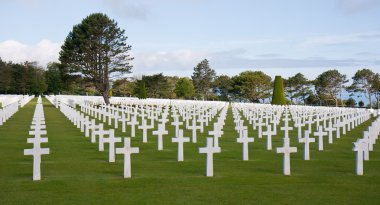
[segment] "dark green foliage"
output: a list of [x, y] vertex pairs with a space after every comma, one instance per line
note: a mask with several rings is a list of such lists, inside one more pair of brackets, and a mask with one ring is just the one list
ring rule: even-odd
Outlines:
[[177, 82], [175, 88], [175, 92], [177, 97], [180, 98], [187, 99], [191, 99], [194, 95], [194, 88], [193, 84], [191, 80], [187, 78], [180, 78]]
[[292, 104], [296, 103], [293, 101], [297, 100], [298, 101], [299, 99], [303, 101], [304, 105], [305, 103], [306, 97], [310, 95], [311, 91], [310, 86], [311, 86], [311, 82], [302, 74], [301, 73], [297, 73], [297, 74], [291, 77], [290, 77], [284, 81], [284, 87], [286, 95], [290, 100], [291, 104]]
[[48, 87], [47, 92], [53, 94], [59, 94], [62, 90], [63, 83], [62, 81], [61, 72], [59, 68], [60, 64], [56, 63], [51, 63], [47, 65], [48, 70], [45, 72], [45, 76], [47, 84]]
[[353, 98], [349, 97], [351, 98], [348, 98], [345, 102], [346, 107], [355, 107], [356, 106], [356, 102]]
[[218, 100], [223, 101], [229, 101], [231, 96], [230, 92], [233, 90], [233, 83], [232, 78], [226, 75], [221, 75], [216, 77], [213, 83], [213, 92], [218, 96]]
[[176, 82], [178, 78], [176, 77], [165, 76], [162, 73], [151, 75], [144, 75], [141, 80], [145, 82], [147, 97], [152, 98], [165, 98], [170, 99], [175, 97], [174, 91]]
[[126, 43], [127, 38], [125, 35], [125, 30], [120, 29], [115, 21], [110, 19], [107, 15], [99, 13], [94, 13], [85, 18], [80, 24], [74, 26], [72, 30], [68, 35], [63, 45], [62, 45], [59, 59], [64, 66], [70, 69], [69, 71], [73, 73], [79, 72], [84, 76], [92, 81], [97, 90], [102, 94], [106, 104], [109, 104], [109, 96], [108, 96], [110, 88], [109, 82], [109, 78], [116, 77], [126, 73], [130, 73], [132, 66], [129, 62], [133, 59], [128, 52], [132, 47]]
[[341, 74], [338, 70], [329, 70], [325, 72], [324, 72], [317, 77], [314, 81], [315, 91], [318, 96], [324, 103], [328, 105], [334, 102], [335, 106], [338, 106], [338, 95], [342, 92], [344, 88], [344, 84], [348, 82], [348, 80], [346, 80], [346, 75]]
[[214, 71], [211, 67], [210, 69], [209, 63], [207, 59], [205, 59], [199, 63], [194, 69], [193, 75], [190, 77], [192, 78], [194, 87], [195, 87], [196, 93], [206, 100], [208, 99], [210, 92], [211, 87], [212, 89], [212, 83], [214, 79], [216, 76], [215, 69]]
[[272, 88], [271, 85], [272, 78], [261, 71], [245, 71], [236, 76], [232, 77], [233, 84], [233, 88], [232, 92], [236, 99], [237, 98], [241, 97], [250, 101], [257, 103], [265, 99], [271, 97], [270, 92]]
[[[352, 78], [353, 80], [353, 82], [350, 88], [351, 90], [355, 92], [364, 93], [365, 96], [369, 101], [370, 102], [372, 101], [372, 95], [373, 95], [375, 91], [373, 85], [373, 83], [375, 79], [375, 73], [373, 73], [373, 71], [369, 69], [360, 69], [362, 70], [358, 70]], [[370, 103], [369, 106], [372, 107], [372, 104]]]
[[26, 62], [23, 64], [15, 64], [11, 62], [7, 63], [3, 62], [0, 58], [0, 93], [11, 94], [34, 94], [36, 95], [44, 93], [47, 89], [47, 86], [45, 78], [45, 71], [34, 62]]
[[360, 107], [364, 107], [364, 102], [363, 101], [359, 101], [358, 106]]
[[286, 103], [284, 89], [283, 85], [283, 81], [281, 77], [282, 76], [275, 76], [273, 92], [272, 100], [271, 104], [274, 105], [285, 105]]
[[147, 92], [146, 88], [145, 81], [141, 81], [139, 84], [139, 88], [138, 97], [140, 99], [146, 99], [147, 97]]

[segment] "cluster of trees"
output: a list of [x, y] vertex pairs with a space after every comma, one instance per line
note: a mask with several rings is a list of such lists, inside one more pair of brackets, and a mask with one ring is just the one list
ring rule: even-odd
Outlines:
[[[120, 78], [113, 81], [108, 95], [147, 98], [190, 99], [232, 101], [261, 102], [261, 103], [270, 102], [273, 90], [273, 82], [271, 77], [261, 71], [244, 71], [235, 76], [219, 75], [211, 68], [207, 58], [195, 66], [192, 78], [172, 76], [166, 76], [161, 73], [143, 76], [139, 79], [133, 78]], [[330, 106], [347, 106], [352, 107], [357, 106], [364, 107], [364, 102], [357, 102], [352, 98], [342, 99], [342, 93], [346, 92], [367, 98], [370, 107], [378, 107], [380, 98], [380, 74], [376, 73], [369, 69], [361, 69], [356, 72], [352, 79], [352, 83], [348, 84], [348, 78], [336, 70], [327, 70], [312, 80], [307, 79], [301, 72], [283, 80], [285, 95], [287, 99], [287, 104], [319, 105]], [[0, 93], [31, 94], [68, 94], [91, 95], [103, 95], [102, 91], [97, 89], [96, 85], [86, 76], [71, 72], [61, 63], [51, 63], [45, 68], [40, 67], [34, 62], [17, 63], [5, 62], [0, 59]]]
[[[244, 71], [235, 76], [219, 75], [211, 68], [207, 59], [203, 60], [195, 67], [191, 78], [181, 78], [174, 76], [165, 76], [161, 73], [144, 76], [140, 79], [122, 78], [131, 71], [132, 67], [130, 63], [133, 59], [129, 54], [131, 47], [126, 41], [125, 30], [118, 27], [117, 23], [106, 15], [101, 13], [94, 13], [85, 18], [70, 31], [61, 48], [59, 62], [50, 63], [46, 69], [40, 67], [35, 63], [26, 62], [22, 64], [2, 61], [0, 57], [0, 93], [31, 94], [65, 94], [98, 95], [103, 96], [105, 103], [109, 103], [109, 96], [133, 96], [141, 98], [170, 98], [232, 101], [263, 102], [270, 102], [273, 90], [273, 82], [271, 77], [261, 71]], [[352, 94], [363, 94], [370, 102], [369, 106], [372, 107], [372, 99], [376, 99], [375, 104], [378, 108], [380, 96], [380, 76], [369, 69], [363, 69], [356, 72], [351, 85], [347, 85], [347, 76], [340, 73], [336, 70], [329, 70], [319, 75], [316, 79], [310, 80], [300, 73], [283, 80], [285, 94], [289, 104], [348, 106], [355, 106], [357, 102], [352, 98], [343, 101], [342, 92], [348, 92]], [[358, 105], [363, 107], [363, 101]]]

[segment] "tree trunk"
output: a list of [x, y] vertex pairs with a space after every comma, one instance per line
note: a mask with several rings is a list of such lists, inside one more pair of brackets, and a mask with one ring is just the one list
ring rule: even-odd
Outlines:
[[105, 92], [104, 90], [102, 94], [105, 104], [109, 105], [110, 104], [108, 91], [106, 90]]

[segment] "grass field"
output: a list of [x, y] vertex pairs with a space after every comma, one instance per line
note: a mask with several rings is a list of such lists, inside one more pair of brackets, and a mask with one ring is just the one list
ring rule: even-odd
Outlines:
[[[282, 176], [282, 154], [276, 154], [274, 150], [266, 151], [266, 138], [255, 138], [255, 142], [249, 144], [250, 161], [242, 161], [242, 145], [236, 142], [237, 133], [233, 129], [232, 113], [229, 109], [223, 136], [220, 141], [222, 152], [214, 155], [214, 177], [210, 178], [205, 176], [206, 155], [198, 153], [198, 148], [206, 145], [205, 135], [211, 127], [206, 128], [203, 135], [198, 135], [198, 143], [184, 143], [185, 162], [177, 162], [177, 144], [170, 142], [174, 131], [168, 122], [169, 135], [164, 137], [164, 151], [157, 151], [157, 137], [149, 135], [147, 144], [142, 144], [140, 129], [132, 142], [132, 147], [140, 147], [140, 153], [132, 155], [132, 179], [123, 179], [123, 155], [116, 155], [116, 163], [108, 163], [107, 144], [105, 152], [98, 152], [98, 144], [92, 144], [63, 114], [44, 99], [44, 108], [49, 142], [41, 145], [50, 148], [50, 155], [43, 155], [41, 165], [42, 181], [32, 182], [32, 156], [23, 156], [23, 149], [33, 147], [26, 140], [36, 102], [35, 98], [17, 113], [0, 128], [0, 205], [15, 204], [180, 204], [331, 204], [380, 204], [380, 149], [376, 144], [369, 160], [364, 163], [364, 176], [355, 176], [355, 154], [352, 150], [352, 142], [356, 140], [368, 126], [370, 122], [366, 122], [339, 139], [334, 139], [334, 144], [328, 144], [325, 138], [325, 151], [317, 152], [317, 143], [311, 143], [311, 161], [303, 161], [303, 144], [296, 143], [296, 129], [291, 134], [291, 144], [298, 147], [298, 152], [291, 155], [291, 176]], [[282, 132], [273, 139], [273, 148], [282, 146]], [[119, 128], [115, 136], [129, 136], [121, 133]], [[251, 129], [249, 136], [257, 136]], [[190, 132], [185, 132], [185, 136], [191, 136]], [[121, 142], [115, 147], [122, 147]]]

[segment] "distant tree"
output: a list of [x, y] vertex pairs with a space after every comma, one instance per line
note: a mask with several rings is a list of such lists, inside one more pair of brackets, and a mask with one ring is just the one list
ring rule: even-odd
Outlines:
[[216, 76], [215, 69], [214, 71], [211, 67], [210, 69], [209, 63], [207, 59], [205, 59], [199, 63], [194, 69], [194, 71], [192, 77], [193, 83], [197, 94], [201, 95], [204, 99], [207, 99], [209, 94], [209, 90], [211, 89], [212, 83], [214, 79]]
[[235, 95], [239, 95], [252, 102], [260, 102], [260, 100], [262, 100], [271, 96], [271, 92], [272, 88], [271, 83], [271, 77], [267, 75], [261, 71], [246, 71], [241, 73], [237, 76], [233, 77], [233, 91]]
[[62, 76], [59, 68], [60, 64], [58, 63], [49, 63], [47, 67], [47, 71], [45, 73], [46, 83], [48, 88], [47, 91], [49, 93], [58, 94], [61, 92], [62, 88], [62, 81], [61, 76]]
[[317, 77], [314, 81], [315, 90], [318, 96], [325, 101], [331, 101], [335, 102], [335, 106], [338, 106], [338, 96], [342, 91], [344, 87], [344, 84], [348, 82], [346, 79], [346, 75], [339, 73], [339, 71], [335, 70], [329, 70], [325, 72], [324, 72]]
[[12, 75], [12, 71], [10, 66], [0, 58], [0, 93], [4, 93], [7, 94], [10, 90], [11, 92]]
[[275, 76], [273, 92], [271, 105], [285, 105], [286, 103], [284, 90], [282, 77], [280, 76]]
[[213, 92], [218, 96], [219, 100], [225, 101], [229, 100], [230, 91], [233, 89], [233, 82], [231, 78], [229, 76], [225, 75], [221, 75], [216, 77], [213, 83]]
[[146, 88], [145, 81], [140, 81], [139, 86], [138, 98], [141, 99], [146, 99], [147, 97], [147, 92]]
[[177, 97], [186, 99], [190, 99], [194, 96], [194, 92], [195, 93], [193, 84], [191, 80], [187, 78], [180, 78], [177, 82], [175, 88], [175, 92]]
[[311, 93], [310, 92], [310, 96], [309, 94], [307, 98], [306, 96], [305, 103], [307, 105], [315, 105], [313, 106], [317, 105], [320, 105], [320, 100], [315, 94]]
[[290, 100], [293, 105], [295, 99], [301, 98], [304, 104], [306, 98], [311, 92], [310, 87], [310, 83], [306, 77], [302, 74], [298, 73], [291, 77], [290, 77], [284, 81], [284, 87], [286, 95]]
[[132, 82], [126, 79], [117, 79], [113, 84], [112, 88], [114, 96], [133, 96], [134, 92], [134, 91], [136, 88], [136, 82]]
[[109, 104], [109, 89], [110, 91], [109, 79], [126, 73], [130, 73], [131, 68], [130, 61], [133, 59], [128, 52], [132, 48], [126, 42], [125, 30], [120, 29], [115, 21], [110, 19], [107, 15], [99, 13], [94, 13], [83, 19], [80, 24], [74, 26], [72, 30], [68, 35], [61, 48], [60, 57], [60, 61], [65, 67], [70, 68], [70, 73], [80, 73], [87, 78], [92, 80], [96, 88], [102, 95], [106, 104]]
[[377, 109], [380, 109], [380, 103], [379, 105], [380, 99], [380, 74], [376, 73], [374, 76], [374, 80], [372, 82], [372, 86], [373, 92], [375, 96], [376, 100], [376, 105]]
[[363, 101], [359, 101], [358, 105], [360, 106], [358, 107], [364, 107], [364, 102]]
[[[365, 97], [371, 102], [372, 98], [372, 96], [374, 93], [373, 86], [373, 82], [375, 77], [375, 73], [373, 73], [373, 71], [369, 69], [360, 69], [362, 70], [358, 70], [352, 78], [353, 80], [353, 82], [350, 90], [352, 90], [355, 92], [357, 92], [364, 93]], [[371, 109], [372, 107], [372, 103], [370, 103], [369, 105]]]
[[348, 98], [345, 102], [346, 107], [355, 107], [356, 103], [356, 102], [353, 98], [349, 97], [351, 98]]
[[146, 75], [141, 78], [145, 82], [146, 86], [147, 93], [147, 97], [154, 98], [174, 98], [173, 94], [174, 92], [175, 86], [177, 79], [176, 77], [165, 76], [162, 73], [151, 75]]

